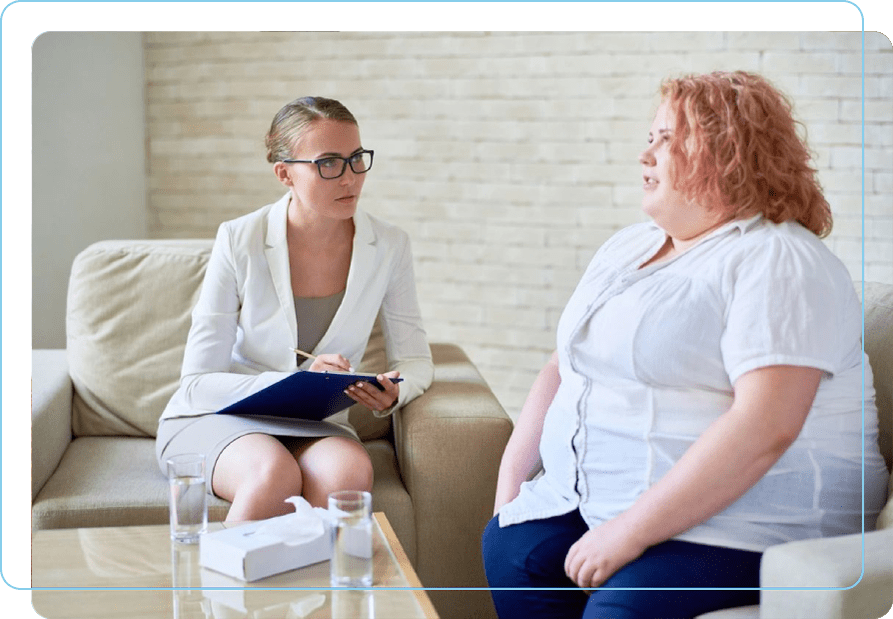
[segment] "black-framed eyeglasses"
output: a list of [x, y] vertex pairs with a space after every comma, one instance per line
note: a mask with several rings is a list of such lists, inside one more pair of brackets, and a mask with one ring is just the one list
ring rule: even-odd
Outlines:
[[332, 156], [311, 160], [283, 159], [282, 163], [311, 163], [316, 164], [320, 176], [325, 179], [333, 179], [338, 178], [344, 174], [348, 165], [355, 174], [363, 174], [369, 171], [372, 167], [374, 152], [373, 150], [361, 150], [347, 157]]

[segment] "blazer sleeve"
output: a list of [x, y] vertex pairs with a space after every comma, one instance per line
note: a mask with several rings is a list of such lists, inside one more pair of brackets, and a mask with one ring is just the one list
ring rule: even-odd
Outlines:
[[242, 373], [233, 372], [233, 350], [235, 345], [242, 302], [239, 295], [239, 285], [232, 236], [228, 223], [224, 223], [219, 228], [209, 261], [198, 301], [192, 313], [192, 322], [187, 341], [182, 369], [179, 393], [181, 405], [194, 412], [205, 412], [219, 410], [288, 376], [288, 372], [262, 371], [265, 369], [245, 367]]
[[400, 385], [400, 393], [396, 406], [380, 415], [386, 415], [422, 394], [432, 383], [434, 371], [430, 348], [422, 322], [416, 289], [411, 248], [408, 235], [402, 231], [399, 246], [389, 282], [380, 310], [381, 322], [390, 369], [399, 371], [404, 380]]

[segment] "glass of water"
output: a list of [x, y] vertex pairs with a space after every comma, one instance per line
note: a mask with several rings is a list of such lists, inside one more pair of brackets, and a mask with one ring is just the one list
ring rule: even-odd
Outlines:
[[371, 587], [373, 578], [372, 543], [372, 523], [371, 514], [372, 500], [370, 492], [354, 491], [339, 491], [329, 495], [328, 506], [332, 522], [332, 530], [333, 546], [331, 564], [331, 586], [336, 587]]
[[184, 543], [197, 543], [201, 534], [207, 531], [207, 503], [204, 454], [183, 454], [167, 459], [167, 468], [170, 491], [170, 532], [172, 540]]

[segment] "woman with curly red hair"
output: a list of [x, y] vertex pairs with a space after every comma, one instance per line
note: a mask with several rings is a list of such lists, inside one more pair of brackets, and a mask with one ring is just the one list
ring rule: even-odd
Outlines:
[[[863, 524], [862, 466], [864, 449], [864, 526], [870, 531], [885, 498], [886, 465], [879, 453], [871, 370], [861, 348], [861, 308], [847, 270], [819, 239], [831, 230], [831, 215], [786, 98], [761, 76], [734, 71], [667, 80], [640, 161], [643, 168], [643, 209], [653, 221], [623, 229], [599, 249], [559, 320], [556, 351], [533, 384], [501, 462], [494, 515], [483, 535], [485, 569], [499, 617], [571, 617], [625, 619], [692, 617], [718, 609], [758, 603], [760, 558], [768, 546], [793, 540], [860, 532]], [[541, 458], [544, 474], [526, 483]]]

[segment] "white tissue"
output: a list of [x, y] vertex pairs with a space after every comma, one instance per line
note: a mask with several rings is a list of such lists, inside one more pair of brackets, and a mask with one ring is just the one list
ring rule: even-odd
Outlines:
[[325, 519], [328, 512], [324, 509], [314, 508], [301, 496], [289, 497], [285, 502], [291, 503], [295, 509], [295, 513], [269, 519], [262, 524], [254, 531], [254, 535], [265, 535], [281, 540], [288, 545], [298, 545], [322, 536], [325, 532]]

